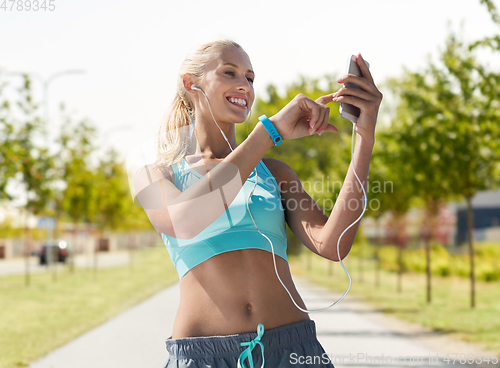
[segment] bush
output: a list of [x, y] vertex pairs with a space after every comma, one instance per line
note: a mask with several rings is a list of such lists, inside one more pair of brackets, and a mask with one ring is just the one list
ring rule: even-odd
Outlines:
[[440, 276], [451, 276], [450, 263], [450, 256], [446, 248], [441, 245], [437, 243], [431, 243], [431, 264], [432, 274]]
[[496, 243], [488, 242], [480, 242], [475, 245], [475, 253], [478, 258], [480, 257], [493, 258], [500, 259], [500, 244]]
[[[431, 245], [431, 266], [432, 274], [445, 277], [450, 276], [457, 276], [466, 278], [470, 276], [470, 262], [468, 254], [464, 254], [450, 255], [447, 249], [439, 243], [433, 242]], [[496, 243], [481, 242], [476, 244], [475, 261], [476, 276], [477, 280], [486, 281], [496, 281], [500, 280], [500, 244]], [[403, 270], [420, 273], [426, 273], [426, 258], [425, 249], [404, 249], [402, 254]], [[396, 246], [386, 245], [379, 248], [379, 256], [381, 267], [389, 271], [398, 271], [398, 250]]]
[[403, 261], [404, 269], [411, 271], [422, 273], [426, 271], [425, 253], [420, 250], [403, 250]]
[[391, 271], [396, 271], [398, 270], [397, 259], [397, 248], [394, 246], [381, 246], [378, 253], [382, 268]]
[[450, 258], [450, 264], [451, 274], [456, 276], [463, 277], [469, 277], [470, 271], [470, 264], [469, 257], [466, 255], [456, 255], [451, 257]]

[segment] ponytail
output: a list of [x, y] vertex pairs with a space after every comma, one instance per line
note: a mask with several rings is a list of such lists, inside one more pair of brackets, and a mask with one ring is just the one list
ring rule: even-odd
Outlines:
[[183, 131], [189, 130], [191, 122], [189, 116], [192, 110], [190, 102], [186, 99], [185, 90], [183, 95], [177, 91], [171, 104], [170, 109], [164, 118], [158, 129], [156, 145], [157, 152], [156, 167], [170, 165], [178, 162], [184, 157], [189, 146], [189, 134], [183, 134]]

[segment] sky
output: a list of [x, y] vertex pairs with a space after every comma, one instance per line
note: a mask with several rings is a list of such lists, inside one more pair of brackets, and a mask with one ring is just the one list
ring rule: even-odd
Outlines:
[[[408, 0], [294, 1], [239, 1], [101, 0], [52, 0], [54, 11], [10, 10], [11, 1], [7, 1], [7, 9], [0, 7], [0, 70], [7, 72], [23, 72], [36, 73], [45, 79], [57, 72], [69, 70], [84, 70], [79, 74], [67, 74], [54, 79], [49, 85], [49, 111], [51, 132], [55, 133], [61, 124], [56, 107], [62, 102], [78, 116], [87, 117], [99, 127], [98, 144], [104, 147], [115, 146], [124, 156], [136, 145], [152, 137], [173, 96], [179, 67], [189, 49], [199, 43], [222, 37], [232, 38], [242, 45], [249, 55], [256, 74], [255, 85], [257, 97], [265, 97], [265, 88], [270, 82], [282, 89], [300, 76], [318, 77], [327, 74], [344, 75], [347, 58], [358, 51], [369, 61], [375, 83], [400, 75], [405, 67], [413, 71], [425, 65], [427, 54], [435, 55], [444, 44], [448, 29], [459, 30], [462, 20], [465, 39], [474, 40], [498, 32], [484, 6], [477, 0]], [[35, 81], [35, 90], [41, 100], [42, 83]], [[14, 84], [21, 82], [18, 76], [9, 76], [9, 81]], [[500, 9], [500, 0], [494, 2]]]

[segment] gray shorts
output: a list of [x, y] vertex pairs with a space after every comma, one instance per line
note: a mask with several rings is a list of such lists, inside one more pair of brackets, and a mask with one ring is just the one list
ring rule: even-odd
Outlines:
[[[293, 368], [334, 367], [317, 338], [314, 320], [307, 320], [263, 331], [259, 340], [259, 334], [255, 332], [224, 336], [192, 337], [166, 340], [166, 347], [169, 357], [164, 368], [196, 368], [200, 367], [223, 368], [237, 368], [239, 358], [242, 367], [259, 367], [280, 368], [288, 367]], [[264, 366], [262, 357], [264, 353]], [[242, 347], [240, 343], [246, 343]], [[253, 366], [249, 360], [253, 360]]]

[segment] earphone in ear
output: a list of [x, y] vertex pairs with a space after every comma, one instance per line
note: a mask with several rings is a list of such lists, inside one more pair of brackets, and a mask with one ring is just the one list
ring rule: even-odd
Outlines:
[[191, 90], [202, 91], [201, 89], [197, 87], [193, 84], [191, 86]]

